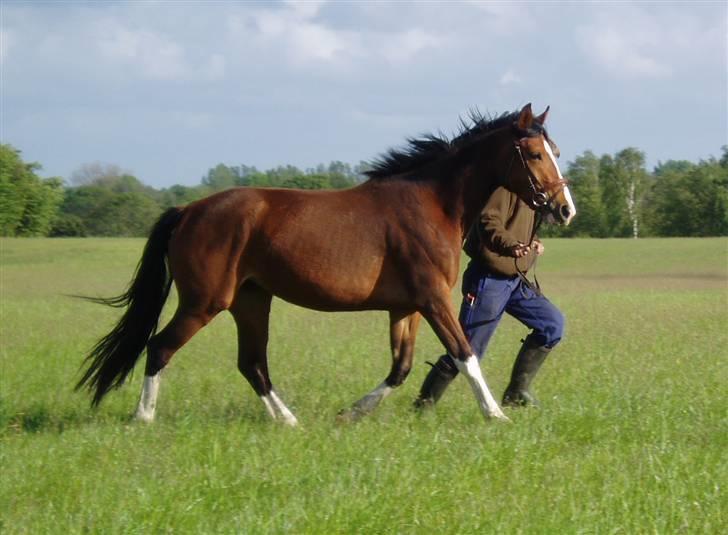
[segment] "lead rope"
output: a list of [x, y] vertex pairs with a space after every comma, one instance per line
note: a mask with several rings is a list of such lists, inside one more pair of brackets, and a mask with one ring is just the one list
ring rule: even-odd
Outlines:
[[[532, 270], [534, 278], [533, 283], [529, 280], [524, 272], [518, 267], [518, 258], [514, 258], [514, 263], [516, 271], [523, 284], [539, 297], [543, 297], [543, 293], [541, 292], [540, 285], [536, 275], [536, 267], [538, 259], [538, 255], [537, 255], [532, 265]], [[535, 221], [529, 242], [529, 246], [532, 243], [540, 226], [543, 219], [540, 211], [535, 211]], [[522, 286], [521, 288], [521, 292], [524, 298], [530, 298], [525, 293]]]

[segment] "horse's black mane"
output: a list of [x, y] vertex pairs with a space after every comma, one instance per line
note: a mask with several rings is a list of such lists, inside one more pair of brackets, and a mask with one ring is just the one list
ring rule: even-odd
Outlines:
[[450, 153], [453, 148], [452, 142], [441, 135], [426, 134], [416, 138], [408, 138], [406, 147], [395, 149], [390, 149], [369, 165], [372, 165], [364, 174], [370, 179], [380, 179], [404, 173], [420, 167], [438, 159]]
[[[520, 111], [508, 112], [497, 115], [483, 115], [478, 109], [472, 109], [468, 114], [467, 119], [460, 118], [460, 128], [457, 134], [450, 139], [441, 134], [424, 134], [416, 138], [408, 138], [406, 147], [395, 149], [391, 149], [370, 164], [370, 168], [364, 174], [370, 179], [381, 179], [410, 172], [422, 166], [435, 161], [473, 142], [486, 134], [507, 126], [513, 125], [518, 118]], [[534, 128], [541, 129], [540, 125], [534, 124]]]

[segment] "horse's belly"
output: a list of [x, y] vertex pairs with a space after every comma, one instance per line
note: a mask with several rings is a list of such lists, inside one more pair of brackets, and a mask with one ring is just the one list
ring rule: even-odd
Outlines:
[[260, 270], [252, 278], [275, 295], [285, 300], [304, 307], [322, 310], [345, 310], [365, 307], [374, 295], [381, 278], [383, 259], [375, 256], [367, 257], [349, 257], [307, 255], [292, 262], [290, 259], [268, 262], [265, 270]]

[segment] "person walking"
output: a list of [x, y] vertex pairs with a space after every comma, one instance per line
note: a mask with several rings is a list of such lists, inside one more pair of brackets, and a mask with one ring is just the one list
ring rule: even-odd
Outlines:
[[[544, 250], [544, 244], [536, 237], [537, 213], [514, 194], [500, 186], [492, 194], [466, 239], [464, 249], [470, 260], [463, 276], [462, 290], [463, 298], [459, 316], [461, 326], [476, 356], [481, 359], [504, 312], [509, 314], [531, 329], [516, 357], [510, 380], [503, 397], [503, 406], [517, 406], [537, 405], [537, 401], [528, 388], [549, 353], [562, 339], [564, 331], [564, 315], [524, 276]], [[421, 408], [435, 404], [458, 373], [453, 359], [446, 353], [433, 365], [422, 385], [414, 406]]]

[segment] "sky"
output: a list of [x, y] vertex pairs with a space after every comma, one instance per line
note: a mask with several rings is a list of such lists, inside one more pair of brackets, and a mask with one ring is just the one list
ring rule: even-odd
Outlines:
[[588, 149], [601, 156], [634, 146], [646, 153], [648, 167], [673, 158], [696, 161], [721, 154], [721, 146], [728, 143], [728, 10], [726, 2], [337, 2], [63, 2], [1, 0], [0, 7], [0, 140], [22, 151], [22, 158], [42, 164], [40, 175], [68, 178], [83, 165], [95, 162], [118, 165], [151, 186], [194, 185], [215, 165], [253, 165], [263, 170], [288, 163], [304, 169], [335, 160], [353, 164], [374, 159], [390, 147], [402, 145], [407, 138], [432, 131], [452, 135], [470, 108], [493, 114], [515, 110], [532, 101], [536, 114], [551, 106], [547, 127], [561, 150], [561, 168]]

